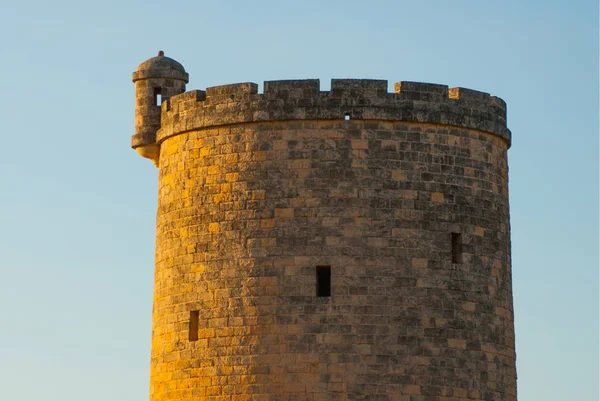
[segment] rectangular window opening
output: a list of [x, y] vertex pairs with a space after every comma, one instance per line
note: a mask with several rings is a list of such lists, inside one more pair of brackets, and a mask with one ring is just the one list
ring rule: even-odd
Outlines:
[[162, 91], [160, 87], [158, 88], [154, 88], [154, 95], [155, 105], [160, 106], [162, 103]]
[[199, 311], [190, 311], [189, 328], [189, 341], [197, 341], [198, 339], [199, 323]]
[[331, 297], [331, 266], [316, 266], [316, 273], [317, 295], [319, 297]]
[[452, 263], [458, 264], [462, 263], [462, 234], [458, 233], [452, 233]]

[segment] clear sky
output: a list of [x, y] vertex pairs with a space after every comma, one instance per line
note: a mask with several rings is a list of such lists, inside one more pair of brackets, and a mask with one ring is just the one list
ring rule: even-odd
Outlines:
[[325, 90], [331, 78], [386, 78], [391, 86], [399, 80], [423, 81], [479, 89], [500, 97], [508, 103], [508, 124], [513, 133], [513, 145], [509, 153], [519, 401], [598, 401], [598, 1], [588, 0], [497, 0], [358, 1], [350, 0], [256, 1], [54, 0], [0, 0], [1, 34], [0, 89], [1, 146], [0, 169], [0, 395], [1, 401], [147, 401], [148, 387], [157, 173], [153, 165], [129, 148], [134, 122], [134, 87], [130, 78], [137, 65], [161, 49], [184, 65], [190, 74], [190, 89], [237, 82], [282, 79], [319, 78]]

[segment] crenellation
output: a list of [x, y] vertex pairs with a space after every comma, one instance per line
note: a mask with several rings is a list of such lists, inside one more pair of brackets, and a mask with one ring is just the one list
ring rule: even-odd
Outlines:
[[311, 99], [316, 97], [320, 91], [320, 81], [317, 79], [308, 79], [304, 80], [288, 80], [264, 81], [263, 90], [264, 97], [267, 99], [281, 99], [286, 100], [295, 99], [300, 102], [303, 99]]
[[490, 105], [494, 107], [498, 108], [503, 111], [506, 112], [506, 102], [502, 99], [498, 97], [494, 96], [490, 96]]
[[448, 85], [443, 85], [409, 81], [401, 81], [395, 83], [394, 87], [399, 99], [404, 100], [418, 101], [432, 103], [442, 103], [448, 100]]
[[[510, 132], [506, 127], [506, 114], [504, 101], [485, 93], [462, 88], [449, 88], [444, 85], [405, 81], [395, 83], [396, 93], [387, 93], [387, 80], [332, 79], [331, 91], [320, 91], [319, 80], [307, 80], [264, 81], [264, 93], [259, 94], [255, 83], [244, 83], [207, 88], [206, 93], [202, 91], [189, 91], [195, 93], [188, 96], [177, 95], [171, 98], [163, 117], [167, 123], [162, 125], [157, 137], [158, 142], [182, 130], [263, 121], [360, 119], [365, 120], [389, 120], [440, 124], [477, 129], [497, 135], [510, 143]], [[202, 119], [195, 118], [199, 114], [204, 115]]]
[[181, 102], [194, 101], [194, 102], [205, 101], [207, 96], [207, 92], [202, 90], [191, 90], [177, 95], [172, 98], [173, 101]]
[[476, 106], [484, 105], [488, 105], [490, 102], [490, 93], [482, 92], [460, 87], [453, 88], [448, 88], [448, 98], [458, 100], [467, 104], [472, 104]]
[[448, 87], [447, 85], [428, 83], [423, 82], [407, 81], [400, 81], [395, 83], [394, 87], [396, 93], [401, 93], [402, 91], [409, 92], [437, 93], [445, 96], [447, 93]]
[[240, 83], [223, 85], [210, 87], [206, 89], [206, 94], [207, 98], [225, 96], [230, 96], [232, 100], [239, 96], [242, 98], [247, 98], [247, 95], [253, 95], [258, 93], [258, 85], [254, 83], [247, 82], [245, 83]]
[[386, 96], [388, 92], [388, 80], [359, 79], [331, 79], [331, 89], [329, 95], [332, 98], [362, 99], [375, 98], [382, 98]]
[[162, 113], [163, 112], [170, 111], [171, 109], [171, 98], [167, 98], [161, 103], [160, 107], [161, 115]]
[[503, 121], [506, 125], [507, 119], [507, 113], [506, 104], [504, 100], [495, 96], [490, 96], [490, 107], [494, 112], [494, 114], [498, 115], [502, 122]]

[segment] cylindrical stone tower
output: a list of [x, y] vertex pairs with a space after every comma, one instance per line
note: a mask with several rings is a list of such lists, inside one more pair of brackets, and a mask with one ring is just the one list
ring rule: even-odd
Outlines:
[[397, 82], [395, 93], [388, 93], [386, 80], [332, 80], [330, 91], [321, 93], [318, 80], [265, 82], [263, 95], [253, 83], [220, 86], [174, 96], [162, 106], [161, 123], [154, 144], [160, 149], [156, 257], [151, 366], [151, 401], [199, 400], [256, 401], [515, 401], [516, 381], [510, 254], [507, 151], [511, 143], [502, 99], [467, 89], [412, 82]]

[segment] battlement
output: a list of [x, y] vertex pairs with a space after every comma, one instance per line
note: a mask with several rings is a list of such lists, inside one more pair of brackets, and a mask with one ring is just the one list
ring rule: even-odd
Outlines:
[[264, 93], [258, 93], [258, 85], [254, 83], [242, 83], [210, 87], [206, 91], [194, 90], [173, 96], [162, 104], [161, 127], [157, 133], [157, 142], [186, 131], [224, 125], [266, 121], [303, 120], [313, 119], [332, 120], [385, 120], [439, 124], [480, 130], [502, 137], [510, 146], [511, 134], [506, 125], [506, 105], [504, 101], [487, 93], [464, 88], [450, 88], [446, 85], [404, 81], [395, 83], [395, 92], [388, 92], [388, 81], [367, 79], [332, 79], [330, 91], [321, 91], [319, 79], [264, 81]]

